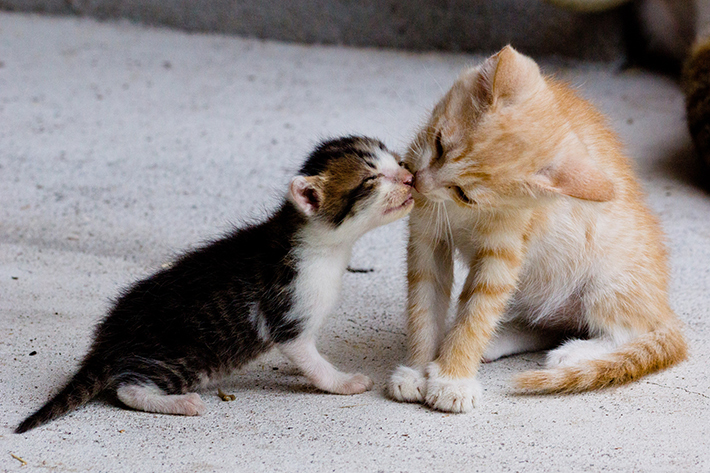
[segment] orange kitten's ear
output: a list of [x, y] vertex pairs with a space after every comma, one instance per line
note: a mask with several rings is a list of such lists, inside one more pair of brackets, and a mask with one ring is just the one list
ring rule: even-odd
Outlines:
[[486, 97], [491, 104], [496, 100], [512, 101], [518, 98], [522, 98], [532, 93], [543, 83], [541, 74], [538, 66], [532, 59], [519, 53], [515, 49], [508, 45], [496, 54], [485, 61], [481, 68], [479, 83], [479, 93], [481, 97]]
[[321, 206], [323, 201], [323, 195], [319, 176], [296, 176], [291, 181], [289, 189], [289, 197], [297, 206], [302, 211], [307, 215], [310, 216], [317, 212]]
[[589, 201], [605, 202], [613, 199], [615, 193], [613, 184], [592, 160], [585, 146], [574, 133], [570, 133], [554, 163], [535, 174], [531, 180], [534, 185], [549, 191]]

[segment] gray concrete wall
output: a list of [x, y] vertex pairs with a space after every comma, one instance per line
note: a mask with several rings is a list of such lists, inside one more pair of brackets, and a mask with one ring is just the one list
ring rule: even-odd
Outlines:
[[207, 31], [294, 42], [389, 47], [420, 50], [493, 51], [508, 43], [529, 54], [537, 56], [555, 54], [586, 59], [609, 60], [623, 56], [622, 18], [619, 11], [603, 14], [577, 14], [562, 10], [538, 0], [320, 0], [282, 1], [246, 0], [0, 0], [0, 9], [90, 16], [102, 19], [126, 18], [146, 24], [171, 26], [191, 31]]

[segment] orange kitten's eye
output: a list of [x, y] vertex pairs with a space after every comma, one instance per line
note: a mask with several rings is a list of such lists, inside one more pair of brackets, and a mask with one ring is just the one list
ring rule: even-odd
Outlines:
[[467, 196], [465, 192], [461, 187], [457, 186], [451, 186], [450, 188], [453, 190], [456, 195], [463, 203], [467, 205], [471, 205], [475, 203], [474, 201]]
[[444, 153], [442, 142], [441, 132], [440, 131], [436, 133], [435, 139], [435, 143], [436, 159], [439, 159], [443, 157]]

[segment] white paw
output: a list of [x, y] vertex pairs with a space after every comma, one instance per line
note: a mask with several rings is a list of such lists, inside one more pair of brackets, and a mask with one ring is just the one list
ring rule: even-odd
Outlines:
[[586, 340], [575, 339], [567, 342], [555, 349], [548, 352], [546, 359], [546, 368], [564, 367], [576, 365], [584, 361], [601, 358], [606, 354], [613, 350], [613, 346], [609, 343], [603, 340], [594, 339]]
[[201, 415], [206, 411], [206, 407], [199, 394], [195, 393], [189, 393], [184, 395], [179, 396], [179, 400], [176, 400], [176, 405], [179, 409], [183, 415], [193, 416]]
[[438, 365], [432, 361], [427, 368], [427, 378], [428, 376], [426, 399], [426, 404], [435, 409], [442, 411], [459, 413], [470, 412], [476, 405], [477, 399], [481, 397], [481, 389], [479, 384], [475, 378], [453, 379], [440, 375], [440, 371]]
[[338, 385], [333, 392], [337, 394], [349, 395], [362, 393], [369, 390], [373, 387], [373, 381], [368, 376], [358, 373], [353, 374], [345, 374], [343, 379]]
[[406, 366], [400, 365], [393, 373], [390, 378], [388, 389], [390, 396], [394, 399], [401, 402], [424, 402], [427, 385], [427, 381], [424, 373], [420, 370]]

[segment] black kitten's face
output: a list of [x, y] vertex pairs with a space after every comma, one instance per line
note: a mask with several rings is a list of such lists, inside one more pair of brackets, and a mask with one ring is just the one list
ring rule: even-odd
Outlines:
[[362, 137], [349, 137], [323, 143], [315, 150], [301, 170], [301, 176], [296, 177], [292, 183], [292, 198], [305, 212], [331, 224], [335, 227], [352, 226], [359, 231], [366, 230], [393, 221], [406, 215], [412, 209], [411, 186], [412, 175], [398, 164], [399, 157], [391, 152], [379, 141]]

